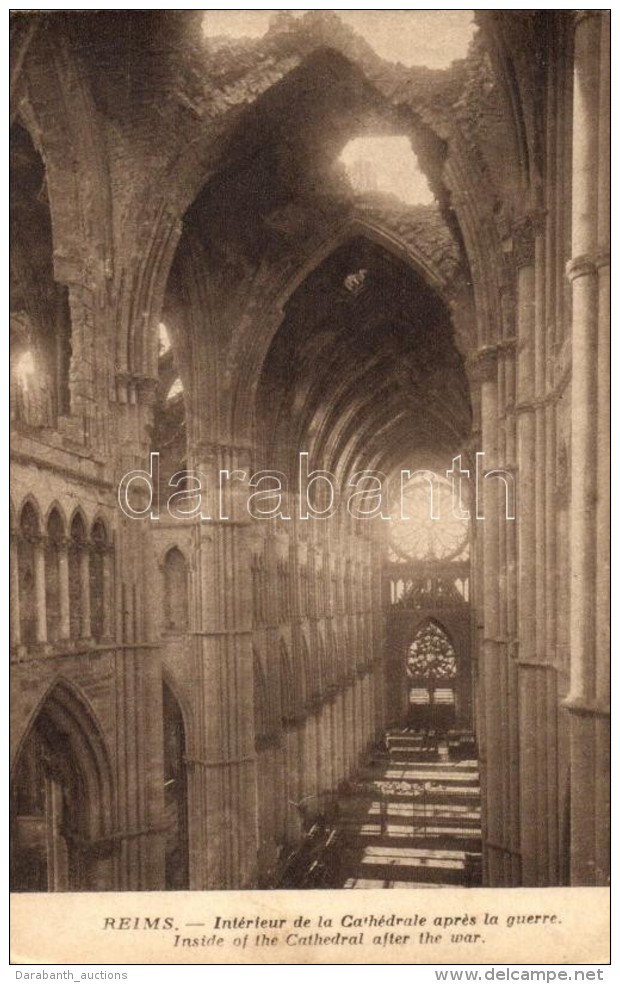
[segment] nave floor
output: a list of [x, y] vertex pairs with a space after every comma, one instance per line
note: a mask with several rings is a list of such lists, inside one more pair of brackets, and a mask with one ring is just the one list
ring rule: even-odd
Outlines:
[[353, 779], [342, 786], [329, 824], [312, 828], [304, 844], [306, 863], [298, 865], [294, 887], [365, 888], [438, 888], [456, 885], [472, 887], [480, 884], [481, 865], [480, 793], [478, 763], [472, 756], [473, 743], [470, 736], [453, 737], [449, 745], [447, 739], [403, 729], [387, 733], [381, 749], [372, 753]]

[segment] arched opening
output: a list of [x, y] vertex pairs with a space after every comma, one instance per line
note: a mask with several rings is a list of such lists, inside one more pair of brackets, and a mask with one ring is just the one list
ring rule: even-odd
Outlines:
[[47, 190], [45, 166], [26, 129], [17, 121], [10, 129], [10, 238], [11, 260], [10, 379], [12, 416], [15, 421], [33, 427], [54, 426], [58, 416], [70, 412], [69, 372], [71, 357], [71, 320], [67, 287], [56, 282], [54, 278], [52, 225]]
[[188, 625], [188, 576], [187, 563], [183, 554], [176, 546], [167, 551], [164, 562], [164, 597], [165, 627], [167, 632], [176, 633], [187, 631]]
[[159, 454], [159, 485], [155, 492], [163, 506], [171, 492], [170, 479], [174, 482], [173, 488], [178, 491], [184, 487], [183, 482], [173, 478], [175, 474], [187, 468], [187, 413], [185, 389], [179, 374], [178, 362], [175, 355], [171, 333], [165, 323], [160, 322], [158, 332], [158, 379], [155, 397], [151, 450]]
[[49, 517], [47, 525], [47, 536], [45, 552], [46, 608], [47, 626], [47, 641], [52, 642], [58, 641], [61, 637], [61, 593], [62, 589], [61, 578], [62, 574], [61, 567], [63, 556], [64, 539], [65, 533], [63, 521], [57, 509], [53, 509]]
[[[174, 663], [198, 724], [190, 742], [202, 794], [204, 766], [214, 772], [206, 805], [192, 794], [192, 824], [208, 842], [192, 841], [192, 879], [232, 888], [250, 885], [260, 816], [273, 786], [283, 791], [271, 829], [281, 832], [287, 803], [337, 787], [341, 772], [353, 774], [380, 729], [405, 722], [415, 687], [430, 711], [454, 701], [458, 729], [476, 728], [481, 750], [485, 880], [488, 885], [602, 883], [607, 876], [608, 562], [606, 457], [608, 229], [608, 19], [606, 11], [454, 11], [357, 11], [281, 13], [260, 40], [269, 12], [207, 12], [203, 42], [200, 12], [144, 11], [50, 18], [37, 12], [15, 18], [14, 105], [21, 119], [11, 133], [11, 390], [17, 495], [53, 498], [90, 518], [68, 525], [69, 556], [55, 517], [29, 507], [17, 516], [13, 554], [13, 709], [18, 722], [56, 666], [84, 683], [123, 744], [116, 758], [123, 795], [113, 831], [119, 845], [118, 885], [145, 888], [164, 837], [150, 813], [153, 775], [161, 786], [162, 748], [149, 729], [161, 727], [159, 661]], [[105, 638], [106, 553], [90, 523], [94, 508], [112, 517], [117, 480], [127, 467], [143, 466], [154, 412], [155, 326], [164, 318], [153, 448], [162, 454], [161, 480], [185, 465], [195, 473], [272, 468], [292, 478], [283, 517], [250, 534], [240, 486], [231, 491], [229, 517], [198, 515], [181, 530], [170, 522], [118, 522], [119, 637], [93, 648], [82, 640]], [[339, 516], [323, 527], [299, 520], [298, 454], [307, 450], [311, 467], [331, 472], [340, 490], [366, 468], [392, 476], [403, 467], [444, 470], [456, 453], [487, 454], [485, 522], [472, 522], [471, 552], [412, 515], [406, 537], [389, 536], [389, 525]], [[353, 141], [393, 141], [416, 154], [436, 203], [406, 197], [394, 173], [382, 187], [370, 156], [346, 160]], [[259, 767], [251, 729], [265, 730], [261, 679], [252, 705], [252, 642], [263, 656], [273, 742]], [[456, 685], [419, 661], [425, 645], [433, 649], [433, 618], [456, 652]], [[36, 760], [50, 759], [61, 745], [58, 717], [47, 710], [32, 740]], [[190, 640], [185, 582], [180, 606], [164, 578], [163, 559], [174, 542], [186, 557], [166, 573], [173, 585], [191, 570]], [[499, 472], [519, 480], [519, 516], [496, 516]], [[465, 56], [473, 15], [482, 28], [468, 55], [448, 70], [431, 55]], [[280, 728], [279, 638], [290, 647], [281, 673], [286, 742]], [[466, 685], [478, 719], [459, 714]], [[261, 542], [264, 557], [249, 569], [249, 543]], [[231, 17], [234, 38], [215, 42]], [[51, 770], [64, 797], [62, 762]], [[45, 646], [69, 634], [76, 645]], [[78, 405], [68, 420], [69, 388]], [[202, 686], [190, 687], [198, 663]], [[72, 373], [70, 310], [74, 317]]]
[[293, 487], [299, 472], [298, 451], [304, 448], [332, 469], [376, 466], [388, 474], [402, 465], [412, 468], [433, 460], [449, 466], [452, 454], [467, 439], [471, 418], [469, 391], [463, 360], [456, 347], [450, 314], [444, 302], [416, 270], [362, 234], [337, 247], [300, 285], [286, 304], [285, 316], [265, 358], [256, 397], [263, 461], [291, 476]]
[[170, 890], [185, 890], [189, 888], [189, 860], [187, 782], [186, 751], [186, 737], [182, 711], [172, 690], [164, 680], [163, 685], [164, 787], [164, 804], [166, 829], [165, 852], [165, 889]]
[[99, 641], [104, 637], [106, 611], [109, 604], [109, 597], [106, 573], [106, 555], [108, 547], [108, 540], [105, 526], [102, 521], [98, 520], [93, 525], [91, 537], [90, 570], [89, 582], [90, 586], [91, 635], [94, 640]]
[[107, 863], [110, 845], [104, 838], [112, 808], [110, 783], [106, 758], [96, 724], [71, 691], [62, 684], [58, 684], [43, 704], [22, 745], [11, 786], [11, 815], [10, 868], [11, 890], [16, 892], [93, 890], [110, 887], [110, 873]]
[[457, 655], [445, 631], [435, 622], [429, 621], [419, 629], [407, 651], [406, 670], [408, 693], [408, 725], [417, 730], [432, 730], [446, 732], [455, 726], [456, 714], [456, 691], [458, 668]]
[[86, 527], [83, 517], [80, 513], [76, 513], [71, 524], [69, 554], [69, 599], [70, 621], [70, 637], [75, 640], [88, 636], [88, 628], [86, 624], [87, 602], [86, 590], [88, 586], [87, 568], [88, 562], [88, 551]]
[[18, 554], [19, 596], [21, 635], [21, 640], [26, 645], [34, 644], [37, 640], [37, 590], [36, 549], [40, 539], [40, 525], [38, 516], [32, 504], [27, 501], [21, 512], [19, 528]]

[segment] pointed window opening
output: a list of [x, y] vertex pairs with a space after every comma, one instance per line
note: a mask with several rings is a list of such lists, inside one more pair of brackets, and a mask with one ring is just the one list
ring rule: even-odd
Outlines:
[[19, 589], [20, 622], [22, 642], [26, 645], [34, 644], [37, 640], [36, 551], [40, 538], [40, 526], [37, 514], [31, 503], [26, 503], [21, 513], [18, 546], [18, 567]]
[[47, 539], [45, 553], [46, 607], [47, 629], [47, 639], [51, 642], [57, 642], [61, 637], [61, 600], [62, 552], [64, 545], [64, 525], [59, 513], [55, 508], [50, 515], [47, 526]]
[[11, 413], [14, 420], [30, 427], [55, 427], [59, 416], [70, 412], [70, 371], [72, 352], [71, 316], [68, 286], [55, 280], [54, 243], [45, 164], [26, 129], [17, 121], [10, 129], [10, 237], [11, 259], [10, 362]]
[[69, 597], [70, 619], [70, 635], [72, 639], [76, 640], [89, 633], [82, 631], [84, 626], [86, 597], [84, 590], [84, 579], [85, 567], [88, 562], [86, 535], [86, 528], [81, 515], [77, 514], [74, 518], [71, 525], [71, 535], [69, 551]]
[[105, 621], [106, 607], [109, 603], [108, 598], [106, 571], [106, 555], [108, 547], [106, 530], [104, 525], [100, 520], [93, 525], [91, 540], [90, 573], [90, 594], [91, 636], [98, 641], [103, 638], [105, 630]]
[[173, 633], [187, 632], [188, 624], [188, 576], [187, 563], [183, 554], [177, 547], [173, 547], [167, 552], [164, 563], [164, 602], [166, 631]]

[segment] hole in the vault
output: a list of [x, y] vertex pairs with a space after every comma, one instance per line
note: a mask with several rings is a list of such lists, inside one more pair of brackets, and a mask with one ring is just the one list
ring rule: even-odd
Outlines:
[[236, 40], [259, 39], [266, 34], [273, 19], [278, 18], [283, 26], [302, 20], [304, 15], [337, 14], [342, 23], [364, 38], [381, 58], [408, 66], [422, 66], [433, 69], [445, 69], [455, 60], [465, 57], [476, 28], [472, 10], [339, 10], [335, 11], [216, 10], [205, 12], [202, 22], [202, 31], [205, 38], [213, 42], [223, 38]]
[[420, 169], [407, 136], [387, 136], [385, 137], [362, 137], [351, 140], [344, 148], [339, 159], [344, 165], [350, 182], [354, 190], [361, 193], [378, 192], [392, 194], [405, 204], [413, 205], [420, 204], [424, 205], [434, 203], [435, 199], [426, 177]]
[[275, 15], [275, 11], [229, 10], [214, 10], [205, 12], [202, 22], [202, 31], [204, 36], [209, 39], [225, 38], [240, 39], [260, 38], [267, 32], [271, 18]]

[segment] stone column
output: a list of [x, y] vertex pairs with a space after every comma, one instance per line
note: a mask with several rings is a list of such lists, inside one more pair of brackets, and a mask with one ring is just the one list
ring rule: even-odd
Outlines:
[[356, 669], [356, 674], [353, 688], [354, 704], [354, 755], [356, 768], [360, 763], [363, 736], [363, 717], [361, 684], [360, 671]]
[[312, 813], [316, 813], [317, 803], [317, 783], [316, 760], [317, 751], [316, 736], [316, 717], [312, 710], [307, 715], [304, 725], [304, 744], [303, 785], [303, 795], [310, 798], [308, 804]]
[[[483, 622], [484, 628], [480, 671], [483, 684], [483, 691], [488, 697], [485, 702], [485, 716], [484, 767], [486, 779], [484, 850], [488, 885], [495, 886], [503, 883], [503, 789], [504, 775], [502, 755], [502, 737], [504, 718], [500, 689], [501, 671], [499, 582], [500, 570], [498, 498], [496, 489], [497, 479], [484, 480], [481, 475], [474, 510], [479, 519], [473, 519], [481, 529], [483, 564]], [[482, 471], [497, 467], [498, 439], [498, 392], [496, 351], [483, 351], [479, 358], [481, 442], [484, 455]]]
[[45, 643], [47, 639], [46, 608], [45, 561], [45, 551], [44, 544], [42, 539], [38, 539], [34, 544], [34, 593], [36, 601], [36, 639], [37, 643]]
[[[608, 326], [607, 322], [609, 161], [606, 130], [609, 126], [607, 98], [609, 59], [607, 11], [580, 11], [576, 17], [574, 42], [572, 256], [566, 271], [572, 286], [573, 316], [572, 320], [571, 509], [571, 646], [570, 691], [566, 702], [571, 718], [571, 883], [577, 885], [605, 884], [608, 876], [609, 784], [608, 740], [609, 714], [607, 631], [608, 605], [607, 588], [602, 587], [608, 572], [607, 535], [609, 509], [606, 490], [608, 478]], [[599, 299], [605, 308], [599, 317]]]
[[564, 63], [566, 59], [566, 40], [559, 31], [547, 69], [546, 101], [547, 105], [545, 207], [546, 213], [544, 259], [544, 320], [536, 326], [544, 341], [545, 351], [537, 390], [545, 400], [539, 411], [544, 416], [545, 458], [537, 467], [544, 482], [543, 526], [544, 570], [541, 565], [541, 583], [544, 577], [544, 608], [541, 613], [544, 626], [545, 657], [547, 665], [545, 721], [547, 726], [546, 775], [543, 780], [548, 852], [547, 884], [557, 885], [561, 879], [559, 868], [560, 800], [559, 748], [563, 744], [558, 729], [560, 722], [559, 710], [560, 688], [557, 642], [558, 583], [561, 567], [556, 545], [558, 525], [556, 424], [558, 412], [558, 397], [555, 386], [560, 374], [558, 370], [561, 333], [562, 312], [558, 297], [566, 289], [559, 261], [563, 261], [564, 248], [562, 219], [566, 206], [562, 185], [565, 151], [563, 144], [567, 123], [564, 112]]
[[249, 474], [248, 454], [243, 449], [224, 445], [213, 445], [198, 452], [196, 470], [216, 482], [220, 472], [227, 471], [229, 478], [224, 481], [221, 511], [215, 497], [207, 503], [210, 519], [199, 522], [196, 527], [196, 563], [194, 575], [194, 604], [195, 673], [200, 731], [199, 746], [204, 749], [203, 815], [205, 843], [201, 845], [203, 861], [202, 889], [244, 888], [252, 885], [257, 855], [257, 830], [256, 757], [254, 745], [254, 704], [253, 687], [251, 558], [248, 537], [249, 518], [246, 507], [247, 486], [234, 478], [235, 472]]
[[[520, 496], [517, 488], [517, 520], [506, 524], [506, 563], [507, 567], [506, 588], [507, 601], [506, 624], [506, 633], [508, 641], [507, 665], [508, 705], [508, 782], [510, 793], [510, 830], [509, 839], [510, 861], [510, 886], [521, 885], [520, 832], [519, 735], [518, 658], [518, 563], [517, 559], [518, 525], [520, 514]], [[506, 462], [516, 476], [520, 475], [517, 468], [515, 401], [516, 393], [516, 369], [514, 344], [506, 355], [507, 395], [506, 444]]]
[[112, 638], [114, 631], [114, 614], [112, 600], [113, 596], [112, 557], [110, 549], [106, 547], [103, 552], [102, 556], [103, 576], [103, 640]]
[[287, 809], [286, 818], [287, 838], [290, 843], [294, 843], [299, 839], [301, 831], [301, 822], [299, 810], [295, 804], [299, 804], [301, 799], [300, 792], [299, 759], [299, 737], [297, 724], [291, 723], [285, 732], [286, 765], [287, 777]]
[[335, 762], [334, 779], [334, 788], [341, 781], [345, 773], [343, 747], [343, 698], [342, 691], [339, 691], [335, 698], [334, 705], [334, 719], [333, 723], [334, 729], [334, 758]]
[[276, 787], [274, 792], [275, 834], [276, 840], [278, 844], [283, 843], [286, 835], [286, 766], [284, 740], [282, 731], [278, 737], [278, 741], [274, 748], [274, 772]]
[[323, 741], [323, 789], [326, 791], [332, 791], [334, 783], [334, 763], [333, 759], [334, 751], [332, 740], [333, 726], [333, 698], [331, 693], [323, 706], [322, 717]]
[[[59, 545], [58, 553], [59, 597], [60, 623], [59, 630], [59, 639], [64, 640], [69, 639], [70, 635], [70, 606], [69, 583], [69, 564], [68, 553], [70, 545], [68, 541], [64, 541]], [[108, 594], [109, 601], [108, 604], [110, 608], [112, 604], [111, 595]]]
[[598, 272], [598, 348], [597, 385], [598, 389], [597, 452], [598, 497], [597, 508], [596, 651], [596, 700], [602, 711], [597, 723], [596, 846], [597, 881], [604, 882], [610, 867], [609, 849], [610, 841], [610, 771], [609, 748], [610, 658], [610, 437], [610, 289], [610, 13], [601, 11], [599, 114], [598, 234], [598, 249], [596, 261]]
[[367, 667], [362, 683], [362, 690], [365, 722], [364, 729], [364, 740], [363, 749], [364, 755], [367, 750], [370, 743], [373, 730], [373, 717], [371, 713], [371, 691], [370, 689], [371, 675]]
[[346, 774], [349, 775], [354, 771], [355, 765], [355, 761], [353, 749], [353, 701], [352, 684], [349, 676], [344, 691], [344, 733]]

